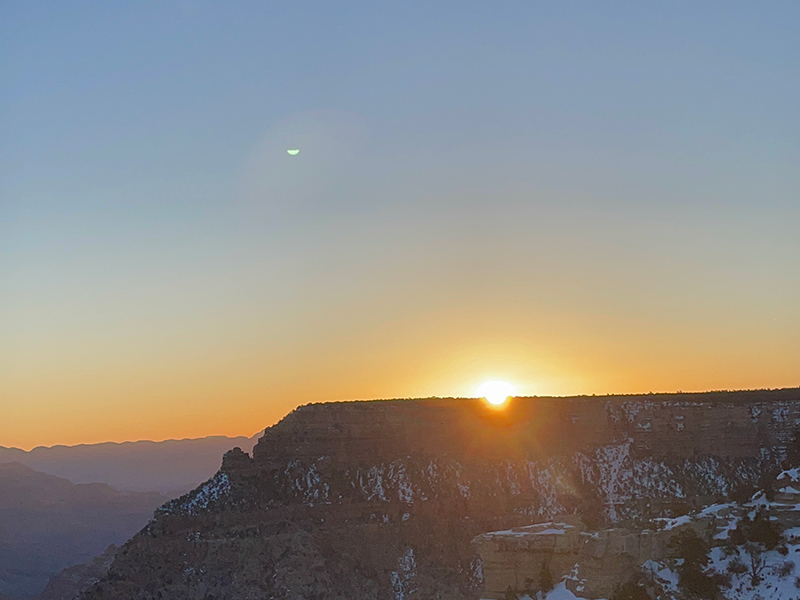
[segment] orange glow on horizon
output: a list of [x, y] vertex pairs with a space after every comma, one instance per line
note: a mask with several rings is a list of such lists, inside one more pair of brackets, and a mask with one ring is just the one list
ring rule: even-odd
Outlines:
[[[170, 344], [158, 345], [158, 336], [117, 347], [95, 342], [40, 345], [9, 357], [0, 367], [5, 417], [0, 422], [0, 445], [29, 449], [38, 445], [72, 444], [149, 439], [195, 438], [210, 435], [248, 436], [275, 423], [300, 404], [356, 399], [429, 397], [472, 397], [481, 383], [494, 380], [514, 381], [516, 396], [556, 396], [798, 386], [795, 366], [796, 340], [787, 336], [783, 343], [760, 344], [757, 335], [691, 339], [659, 322], [643, 330], [575, 319], [553, 317], [554, 323], [521, 309], [494, 312], [490, 320], [480, 307], [459, 307], [402, 318], [355, 335], [335, 321], [309, 324], [310, 335], [295, 334], [291, 344], [271, 347], [259, 337], [229, 328], [204, 342], [193, 335], [175, 335]], [[525, 329], [538, 332], [530, 338]]]

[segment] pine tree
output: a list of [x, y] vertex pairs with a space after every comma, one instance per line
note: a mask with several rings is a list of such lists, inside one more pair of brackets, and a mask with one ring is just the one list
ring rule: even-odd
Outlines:
[[679, 589], [689, 598], [709, 600], [713, 600], [719, 596], [719, 584], [713, 576], [706, 572], [709, 561], [709, 545], [692, 529], [685, 529], [670, 541], [669, 545], [672, 550], [672, 557], [683, 561], [677, 568], [679, 577], [678, 584]]

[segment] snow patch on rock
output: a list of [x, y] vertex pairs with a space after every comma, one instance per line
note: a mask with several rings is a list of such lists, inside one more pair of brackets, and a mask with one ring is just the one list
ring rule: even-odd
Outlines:
[[414, 555], [413, 548], [408, 548], [397, 560], [396, 570], [390, 572], [391, 587], [395, 600], [404, 600], [416, 591], [417, 563]]

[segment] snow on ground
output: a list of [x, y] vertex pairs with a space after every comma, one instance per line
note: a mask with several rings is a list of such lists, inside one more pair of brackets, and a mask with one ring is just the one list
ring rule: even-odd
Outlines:
[[[800, 591], [796, 584], [797, 575], [800, 574], [800, 547], [790, 544], [788, 555], [782, 556], [777, 550], [764, 553], [765, 565], [762, 582], [756, 586], [751, 585], [749, 573], [731, 575], [731, 587], [722, 591], [726, 598], [733, 600], [788, 600], [799, 597]], [[725, 573], [730, 563], [734, 558], [733, 556], [726, 557], [723, 548], [714, 548], [711, 552], [711, 566], [716, 572]], [[749, 566], [749, 559], [744, 556], [743, 562]]]
[[759, 509], [770, 509], [771, 503], [767, 500], [766, 496], [763, 492], [759, 492], [752, 498], [750, 502], [745, 505], [751, 507]]
[[230, 495], [231, 491], [230, 481], [227, 474], [219, 471], [213, 478], [208, 481], [184, 502], [174, 501], [165, 506], [162, 510], [166, 513], [170, 513], [174, 509], [184, 514], [192, 515], [196, 515], [206, 510], [215, 503]]
[[[733, 552], [724, 546], [713, 548], [710, 553], [710, 569], [720, 574], [729, 574], [731, 581], [731, 586], [722, 588], [722, 595], [727, 600], [794, 600], [800, 597], [800, 527], [788, 529], [784, 532], [787, 552], [785, 556], [776, 550], [764, 553], [765, 565], [762, 575], [763, 579], [757, 586], [752, 586], [749, 573], [730, 574], [728, 568], [737, 555], [749, 567], [749, 557], [744, 553]], [[642, 564], [642, 569], [665, 593], [665, 597], [675, 599], [683, 597], [678, 588], [678, 574], [672, 561], [659, 562], [651, 560]], [[532, 596], [526, 594], [519, 596], [519, 600], [585, 600], [566, 588], [566, 584], [563, 579], [544, 598], [540, 592]]]
[[733, 503], [727, 503], [723, 504], [719, 504], [711, 505], [703, 509], [699, 512], [699, 516], [705, 516], [716, 515], [723, 510], [732, 509], [736, 505]]
[[533, 535], [563, 535], [566, 531], [574, 528], [573, 526], [565, 523], [559, 523], [547, 522], [533, 525], [491, 532], [483, 535], [498, 536], [527, 537]]
[[731, 531], [736, 528], [738, 522], [738, 518], [734, 516], [730, 516], [728, 519], [727, 524], [722, 527], [719, 532], [715, 535], [713, 539], [718, 540], [724, 540], [728, 539]]
[[782, 478], [787, 477], [793, 482], [800, 482], [800, 467], [795, 467], [795, 468], [783, 471], [777, 478], [779, 480], [784, 479]]
[[671, 530], [677, 527], [688, 524], [692, 521], [692, 515], [683, 515], [676, 518], [656, 518], [652, 521], [663, 523], [663, 529], [667, 531]]
[[[704, 508], [695, 514], [694, 513], [680, 516], [675, 518], [655, 518], [651, 521], [663, 524], [663, 529], [668, 531], [690, 523], [693, 519], [705, 517], [721, 517], [720, 513], [730, 512], [736, 507], [736, 503], [713, 504]], [[753, 506], [758, 507], [764, 505], [759, 496], [753, 500], [757, 502]], [[724, 537], [720, 537], [715, 539], [726, 539], [727, 533]], [[735, 524], [734, 518], [731, 522]], [[768, 503], [763, 506], [770, 506]]]
[[[750, 571], [751, 559], [744, 546], [734, 547], [724, 541], [730, 539], [730, 534], [745, 513], [751, 518], [761, 511], [767, 510], [771, 521], [779, 520], [778, 514], [793, 510], [800, 511], [800, 505], [768, 501], [764, 492], [758, 492], [746, 503], [723, 503], [707, 506], [698, 512], [673, 518], [654, 519], [667, 531], [687, 525], [698, 519], [703, 519], [703, 527], [716, 525], [715, 540], [721, 541], [722, 545], [712, 548], [709, 554], [709, 574], [720, 574], [731, 583], [722, 585], [721, 593], [724, 600], [800, 600], [800, 526], [783, 530], [784, 541], [777, 549], [762, 553], [763, 565], [758, 583], [754, 586]], [[677, 586], [679, 578], [676, 569], [682, 561], [666, 559], [661, 561], [649, 560], [641, 566], [643, 574], [658, 590], [658, 597], [664, 600], [677, 600], [684, 597]], [[579, 581], [578, 573], [580, 565], [576, 564], [572, 572], [563, 578], [549, 594], [520, 595], [518, 600], [582, 600], [583, 587], [570, 586], [576, 593], [567, 588], [567, 580]], [[561, 534], [571, 526], [561, 523], [542, 523], [537, 525], [496, 532], [491, 534], [512, 536], [536, 534], [546, 535]], [[782, 472], [778, 479], [784, 479], [782, 494], [800, 494], [800, 468]], [[611, 461], [615, 467], [620, 461], [616, 454]], [[793, 485], [786, 486], [785, 478], [790, 478]], [[582, 535], [592, 535], [590, 531]]]
[[546, 600], [579, 600], [579, 597], [577, 596], [567, 588], [564, 582], [560, 582], [546, 595]]
[[555, 585], [553, 589], [543, 598], [541, 592], [536, 593], [534, 598], [527, 594], [520, 595], [518, 600], [586, 600], [578, 596], [577, 596], [567, 588], [564, 582], [560, 582]]
[[[764, 564], [761, 583], [753, 587], [749, 572], [750, 560], [748, 556], [741, 548], [737, 551], [725, 546], [711, 548], [709, 568], [718, 574], [727, 574], [730, 578], [730, 586], [722, 588], [722, 596], [728, 600], [793, 600], [800, 597], [800, 526], [783, 531], [786, 542], [786, 556], [777, 550], [763, 552]], [[675, 598], [681, 597], [677, 587], [678, 575], [673, 566], [667, 561], [662, 562], [648, 561], [643, 566], [643, 570], [650, 573], [656, 579], [667, 594]], [[721, 532], [716, 535], [714, 539], [727, 539], [730, 531], [736, 524], [737, 518], [732, 516]], [[731, 573], [728, 568], [737, 557], [749, 570], [744, 573]]]

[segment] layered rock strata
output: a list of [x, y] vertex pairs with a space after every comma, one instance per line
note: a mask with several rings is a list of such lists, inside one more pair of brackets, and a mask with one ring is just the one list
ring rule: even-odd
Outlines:
[[561, 514], [578, 514], [590, 525], [629, 524], [721, 499], [756, 485], [763, 474], [778, 467], [800, 421], [800, 390], [754, 392], [573, 398], [517, 398], [500, 412], [478, 400], [440, 399], [319, 404], [301, 407], [264, 433], [250, 456], [238, 450], [226, 454], [220, 471], [200, 488], [162, 507], [148, 526], [121, 549], [106, 577], [87, 591], [86, 599], [125, 598], [215, 599], [228, 598], [347, 598], [351, 600], [382, 598], [476, 598], [483, 588], [482, 564], [470, 541], [480, 533], [528, 525]]
[[708, 515], [665, 529], [655, 530], [651, 529], [635, 530], [617, 527], [588, 532], [583, 522], [567, 519], [572, 523], [552, 522], [482, 534], [472, 541], [483, 563], [484, 583], [482, 598], [499, 600], [505, 597], [507, 589], [534, 597], [543, 587], [542, 574], [546, 571], [551, 583], [565, 579], [568, 588], [581, 598], [611, 598], [616, 587], [630, 578], [648, 561], [660, 561], [669, 557], [669, 542], [684, 529], [690, 527], [703, 536], [709, 524], [716, 529], [717, 515]]

